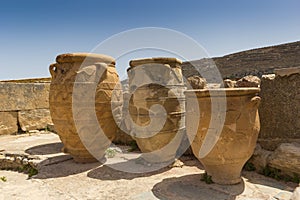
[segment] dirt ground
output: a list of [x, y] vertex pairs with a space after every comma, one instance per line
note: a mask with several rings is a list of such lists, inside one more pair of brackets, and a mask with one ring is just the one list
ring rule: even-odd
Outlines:
[[0, 164], [6, 162], [7, 155], [32, 156], [39, 169], [38, 174], [28, 179], [28, 174], [5, 170], [0, 170], [0, 200], [13, 199], [97, 199], [103, 200], [108, 199], [152, 200], [157, 199], [199, 200], [203, 199], [224, 200], [246, 200], [250, 199], [263, 200], [267, 199], [274, 200], [289, 200], [293, 191], [297, 186], [297, 184], [278, 181], [258, 174], [254, 172], [242, 171], [243, 181], [239, 184], [231, 186], [227, 186], [215, 184], [207, 184], [201, 180], [204, 170], [200, 163], [193, 157], [182, 157], [181, 160], [184, 165], [175, 167], [167, 166], [155, 171], [144, 173], [131, 173], [124, 171], [118, 171], [120, 163], [127, 164], [131, 162], [128, 159], [130, 156], [134, 158], [140, 155], [138, 152], [128, 154], [122, 152], [118, 152], [114, 159], [121, 161], [117, 163], [107, 161], [106, 163], [76, 164], [71, 157], [60, 152], [62, 145], [59, 140], [58, 136], [52, 133], [39, 133], [31, 135], [11, 136], [0, 136]]

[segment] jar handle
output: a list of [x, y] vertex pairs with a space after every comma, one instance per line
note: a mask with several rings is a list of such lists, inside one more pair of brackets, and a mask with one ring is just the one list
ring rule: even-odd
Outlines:
[[54, 78], [55, 80], [56, 76], [57, 66], [55, 62], [53, 65], [52, 63], [49, 67], [49, 70], [53, 80]]
[[256, 96], [252, 98], [249, 104], [250, 107], [254, 109], [257, 109], [259, 107], [261, 100], [262, 99], [258, 96]]

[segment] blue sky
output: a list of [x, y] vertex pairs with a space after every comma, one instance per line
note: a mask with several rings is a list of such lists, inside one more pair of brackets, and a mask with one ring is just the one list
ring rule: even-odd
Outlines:
[[[26, 0], [11, 0], [9, 1], [0, 1], [0, 80], [40, 77], [49, 77], [48, 67], [55, 59], [56, 55], [67, 52], [89, 52], [104, 40], [117, 33], [135, 28], [146, 27], [162, 27], [176, 30], [190, 36], [205, 48], [210, 56], [220, 56], [242, 50], [300, 40], [300, 0], [294, 0], [209, 0], [205, 1], [197, 0], [174, 1], [168, 0], [97, 0], [76, 1], [66, 0]], [[124, 63], [117, 68], [121, 74], [125, 72], [128, 64]]]

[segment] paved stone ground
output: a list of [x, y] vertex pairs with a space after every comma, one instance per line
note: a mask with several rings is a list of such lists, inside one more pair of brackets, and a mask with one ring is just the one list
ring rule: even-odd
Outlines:
[[[289, 200], [293, 191], [297, 186], [297, 184], [280, 181], [265, 177], [254, 172], [243, 172], [243, 182], [237, 185], [229, 186], [223, 186], [216, 184], [207, 184], [200, 180], [204, 172], [203, 168], [198, 161], [190, 157], [182, 157], [184, 167], [165, 167], [157, 171], [139, 174], [124, 172], [112, 168], [114, 164], [108, 160], [105, 164], [100, 163], [84, 164], [76, 164], [70, 156], [60, 152], [62, 145], [59, 140], [58, 136], [52, 133], [38, 133], [30, 135], [4, 136], [0, 136], [0, 167], [16, 164], [22, 164], [30, 163], [39, 169], [39, 173], [31, 178], [26, 174], [13, 171], [0, 170], [0, 178], [5, 177], [6, 181], [0, 180], [0, 200], [13, 199], [114, 199], [148, 200], [161, 199], [171, 199], [186, 200], [195, 199], [200, 200], [204, 199], [221, 200], [263, 200], [267, 199], [272, 200]], [[117, 153], [116, 158], [118, 160], [125, 159], [131, 157], [138, 157], [140, 153]], [[117, 149], [125, 150], [125, 146]]]

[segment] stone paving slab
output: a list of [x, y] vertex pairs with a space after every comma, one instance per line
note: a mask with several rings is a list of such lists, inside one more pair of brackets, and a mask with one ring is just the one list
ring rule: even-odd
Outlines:
[[[52, 133], [36, 134], [31, 135], [7, 136], [0, 136], [0, 166], [6, 157], [15, 155], [32, 157], [39, 170], [38, 174], [29, 179], [28, 175], [12, 171], [0, 170], [0, 178], [5, 176], [6, 182], [0, 180], [0, 200], [9, 199], [99, 199], [117, 199], [146, 200], [169, 199], [183, 200], [196, 199], [248, 200], [263, 200], [267, 199], [272, 200], [287, 200], [291, 198], [293, 190], [297, 187], [297, 184], [278, 181], [258, 174], [254, 172], [243, 172], [243, 182], [239, 184], [231, 186], [224, 186], [216, 184], [206, 184], [200, 180], [204, 172], [203, 168], [199, 162], [191, 157], [182, 157], [184, 167], [165, 167], [157, 171], [144, 173], [132, 173], [119, 171], [113, 168], [114, 162], [108, 159], [106, 163], [76, 164], [70, 156], [60, 152], [62, 146], [57, 135]], [[119, 147], [120, 150], [114, 159], [118, 160], [138, 157], [139, 153], [120, 153], [127, 148]]]

